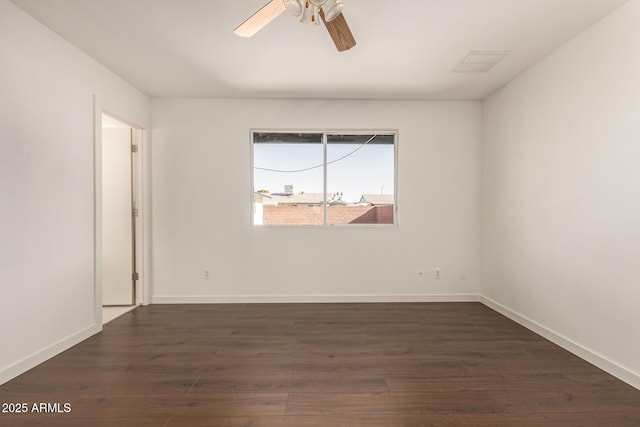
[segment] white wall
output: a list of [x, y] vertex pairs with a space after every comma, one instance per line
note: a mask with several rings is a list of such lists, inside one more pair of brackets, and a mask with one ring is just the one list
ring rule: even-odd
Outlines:
[[[481, 104], [477, 102], [424, 102], [293, 100], [190, 100], [152, 99], [153, 143], [153, 302], [265, 301], [322, 301], [437, 300], [476, 299], [479, 289]], [[399, 129], [398, 227], [369, 228], [254, 228], [250, 226], [252, 193], [250, 179], [250, 128]], [[433, 280], [434, 267], [442, 268], [442, 280]], [[212, 268], [212, 279], [203, 279], [204, 268]], [[467, 280], [459, 280], [461, 270], [467, 270]], [[418, 270], [425, 270], [425, 276], [418, 277]]]
[[100, 329], [95, 321], [94, 268], [94, 127], [93, 96], [108, 111], [143, 126], [148, 126], [148, 98], [5, 0], [0, 0], [0, 157], [0, 344], [0, 384]]
[[483, 293], [489, 304], [640, 388], [640, 15], [640, 1], [633, 0], [567, 44], [486, 100], [483, 172]]

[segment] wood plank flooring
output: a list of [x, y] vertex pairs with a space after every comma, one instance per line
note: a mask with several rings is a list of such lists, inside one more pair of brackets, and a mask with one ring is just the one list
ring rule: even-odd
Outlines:
[[0, 426], [323, 426], [487, 426], [585, 426], [640, 426], [640, 392], [478, 303], [399, 303], [395, 304], [317, 304], [155, 305], [136, 309], [106, 325], [104, 331], [0, 387], [0, 403], [14, 403], [70, 403], [71, 413], [0, 414]]

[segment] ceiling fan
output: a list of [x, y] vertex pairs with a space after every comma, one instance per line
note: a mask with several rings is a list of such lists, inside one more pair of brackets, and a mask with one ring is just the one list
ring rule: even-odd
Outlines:
[[342, 0], [272, 0], [264, 6], [241, 24], [233, 31], [236, 35], [244, 37], [251, 37], [287, 9], [293, 15], [300, 18], [300, 22], [311, 24], [320, 25], [320, 20], [323, 21], [338, 51], [345, 51], [355, 46], [356, 42], [342, 13], [343, 5]]

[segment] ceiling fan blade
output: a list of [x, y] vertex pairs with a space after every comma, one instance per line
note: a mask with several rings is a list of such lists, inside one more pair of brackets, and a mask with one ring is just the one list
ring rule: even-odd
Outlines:
[[325, 25], [339, 52], [348, 50], [355, 46], [356, 42], [347, 23], [343, 13], [340, 13], [334, 20], [326, 22], [324, 13], [321, 9], [320, 14]]
[[238, 26], [234, 31], [235, 34], [242, 37], [251, 37], [287, 9], [286, 8], [283, 0], [271, 0], [271, 1]]

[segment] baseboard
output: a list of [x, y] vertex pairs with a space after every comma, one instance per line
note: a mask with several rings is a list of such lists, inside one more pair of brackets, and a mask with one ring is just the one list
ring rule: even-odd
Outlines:
[[540, 324], [516, 312], [493, 300], [484, 296], [480, 296], [480, 302], [492, 309], [530, 330], [599, 368], [639, 390], [640, 390], [640, 375], [617, 363], [583, 346], [560, 334], [543, 326]]
[[353, 294], [345, 294], [341, 295], [160, 295], [152, 297], [152, 304], [199, 304], [232, 303], [358, 303], [381, 302], [476, 302], [480, 301], [478, 294]]
[[7, 367], [0, 369], [0, 385], [5, 383], [40, 364], [101, 331], [102, 329], [101, 325], [94, 324], [78, 332], [68, 336], [42, 349], [37, 351], [13, 364]]

